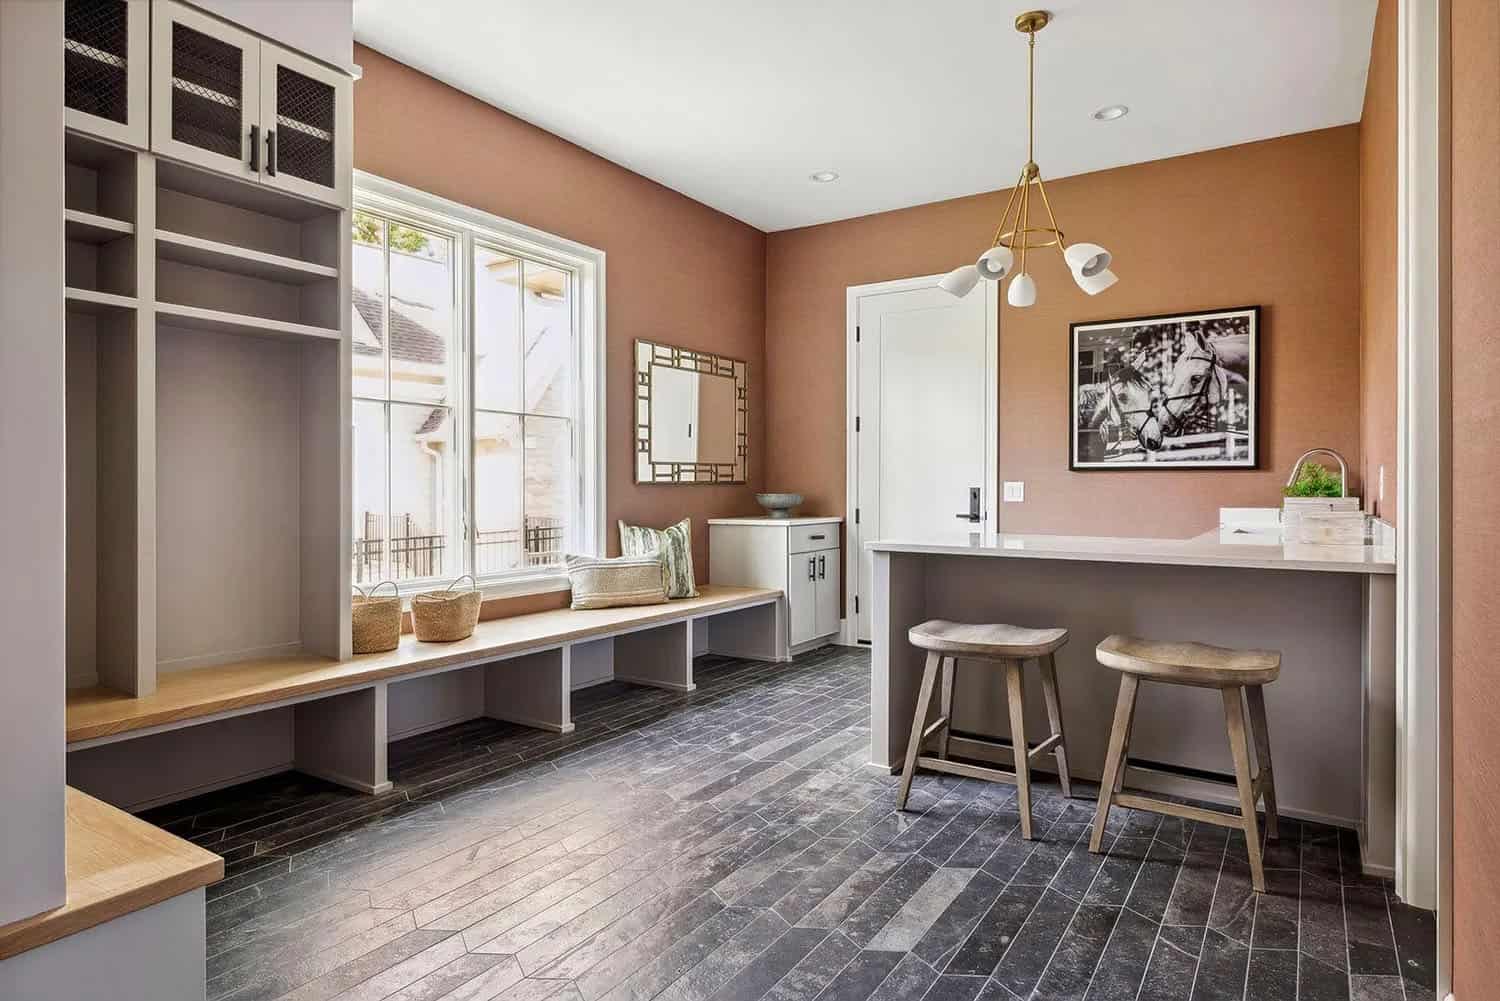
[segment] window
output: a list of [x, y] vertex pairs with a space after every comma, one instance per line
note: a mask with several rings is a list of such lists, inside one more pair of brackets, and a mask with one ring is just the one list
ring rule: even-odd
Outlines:
[[353, 513], [353, 576], [355, 583], [435, 581], [470, 573], [483, 582], [556, 576], [565, 552], [601, 552], [600, 409], [603, 254], [361, 173], [356, 180], [352, 257]]

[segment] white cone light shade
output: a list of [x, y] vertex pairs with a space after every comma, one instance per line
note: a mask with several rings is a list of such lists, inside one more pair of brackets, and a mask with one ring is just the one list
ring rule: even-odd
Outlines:
[[1082, 290], [1091, 296], [1096, 295], [1109, 288], [1117, 282], [1117, 276], [1110, 270], [1106, 268], [1098, 273], [1087, 277], [1075, 270], [1074, 275], [1075, 281]]
[[980, 256], [975, 266], [980, 277], [985, 280], [996, 281], [1002, 279], [1009, 273], [1014, 261], [1013, 253], [1008, 247], [996, 246], [990, 249]]
[[1021, 308], [1030, 307], [1035, 303], [1037, 295], [1036, 284], [1030, 275], [1024, 272], [1016, 276], [1010, 283], [1007, 292], [1007, 300], [1011, 306]]
[[967, 265], [955, 269], [944, 276], [939, 282], [939, 287], [953, 296], [961, 298], [969, 293], [977, 284], [980, 279], [980, 274], [975, 265]]
[[1064, 256], [1069, 267], [1075, 274], [1085, 278], [1091, 278], [1107, 269], [1111, 261], [1111, 254], [1100, 246], [1088, 243], [1077, 243], [1068, 247]]

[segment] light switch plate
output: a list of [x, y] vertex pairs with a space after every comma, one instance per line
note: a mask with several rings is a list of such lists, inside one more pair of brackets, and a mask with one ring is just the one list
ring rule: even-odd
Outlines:
[[1024, 502], [1024, 481], [1005, 481], [1003, 484], [1003, 502], [1017, 503]]

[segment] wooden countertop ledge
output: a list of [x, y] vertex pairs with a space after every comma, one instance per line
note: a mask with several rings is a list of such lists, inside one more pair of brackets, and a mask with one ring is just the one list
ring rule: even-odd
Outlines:
[[155, 694], [137, 698], [101, 686], [68, 692], [66, 716], [66, 740], [74, 743], [344, 689], [447, 666], [474, 663], [692, 618], [778, 600], [782, 592], [774, 589], [702, 585], [699, 597], [646, 606], [585, 610], [557, 609], [480, 622], [471, 638], [451, 643], [422, 643], [406, 634], [395, 651], [356, 656], [345, 662], [318, 656], [297, 656], [263, 659], [161, 674]]
[[59, 908], [0, 927], [0, 961], [215, 882], [224, 877], [222, 858], [70, 787], [66, 789], [66, 852], [67, 902]]

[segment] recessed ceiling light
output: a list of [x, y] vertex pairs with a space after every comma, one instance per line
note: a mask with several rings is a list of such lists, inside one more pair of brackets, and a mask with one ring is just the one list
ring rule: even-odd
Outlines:
[[817, 183], [829, 183], [837, 180], [840, 176], [837, 171], [829, 170], [820, 170], [810, 174], [810, 180]]
[[1104, 107], [1096, 111], [1092, 115], [1093, 118], [1100, 121], [1112, 121], [1123, 117], [1129, 112], [1129, 108], [1122, 104], [1117, 104]]

